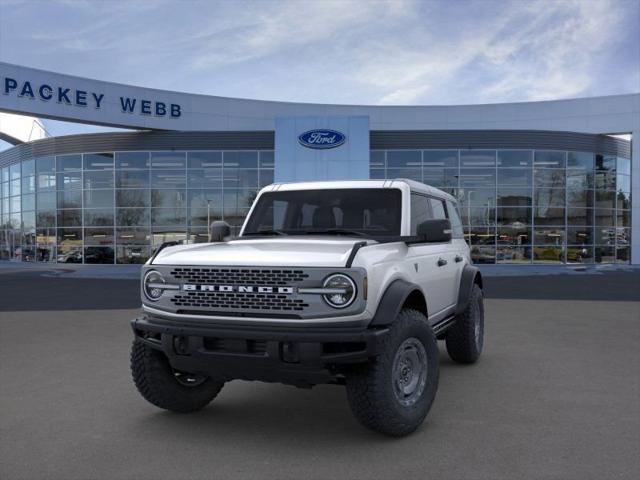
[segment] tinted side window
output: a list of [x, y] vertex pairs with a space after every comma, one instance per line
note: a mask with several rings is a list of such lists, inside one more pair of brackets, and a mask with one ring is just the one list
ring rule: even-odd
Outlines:
[[411, 228], [410, 235], [417, 235], [417, 226], [421, 223], [431, 218], [432, 218], [431, 211], [429, 205], [429, 198], [422, 195], [411, 193]]
[[318, 207], [314, 205], [306, 203], [301, 206], [300, 213], [301, 217], [300, 220], [299, 227], [313, 227], [313, 218], [314, 214]]
[[452, 238], [463, 238], [464, 234], [462, 225], [456, 206], [451, 202], [447, 200], [447, 209], [451, 223], [452, 227]]
[[435, 219], [447, 219], [446, 210], [443, 201], [438, 199], [433, 198], [429, 198], [429, 202], [430, 202], [434, 220]]

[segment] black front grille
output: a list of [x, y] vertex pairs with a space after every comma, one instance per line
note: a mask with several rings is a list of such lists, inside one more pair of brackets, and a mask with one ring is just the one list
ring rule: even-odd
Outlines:
[[283, 269], [256, 269], [189, 267], [179, 267], [171, 270], [171, 276], [185, 283], [212, 284], [237, 285], [248, 285], [261, 286], [265, 285], [280, 286], [288, 286], [295, 282], [300, 282], [309, 277], [303, 270]]
[[203, 340], [204, 347], [206, 350], [225, 353], [252, 354], [251, 355], [265, 356], [267, 353], [267, 342], [263, 340], [230, 339], [206, 337]]
[[286, 295], [270, 294], [236, 293], [208, 292], [183, 292], [174, 296], [171, 300], [174, 305], [178, 307], [197, 307], [210, 309], [233, 310], [248, 310], [261, 311], [265, 310], [286, 311], [300, 311], [309, 306], [304, 300], [290, 298]]

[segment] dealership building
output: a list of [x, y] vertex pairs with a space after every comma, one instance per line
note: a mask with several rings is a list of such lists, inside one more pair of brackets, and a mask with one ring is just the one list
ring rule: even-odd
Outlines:
[[116, 84], [0, 63], [0, 112], [128, 129], [132, 131], [50, 137], [26, 142], [12, 136], [0, 125], [0, 138], [15, 145], [0, 152], [0, 260], [77, 263], [141, 263], [164, 241], [207, 242], [209, 222], [225, 219], [237, 232], [259, 188], [272, 183], [307, 180], [411, 178], [456, 195], [474, 262], [486, 264], [640, 264], [640, 148], [640, 94], [539, 102], [453, 106], [358, 106], [291, 103], [206, 96]]

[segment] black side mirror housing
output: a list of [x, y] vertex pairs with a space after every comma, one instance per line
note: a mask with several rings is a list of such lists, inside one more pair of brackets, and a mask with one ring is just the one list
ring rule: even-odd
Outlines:
[[452, 239], [451, 224], [448, 219], [433, 219], [431, 220], [427, 220], [421, 223], [417, 227], [417, 236], [419, 241], [433, 243], [443, 243], [448, 242]]
[[228, 223], [224, 221], [213, 221], [210, 227], [210, 242], [224, 242], [227, 237], [230, 237], [231, 233], [230, 227]]

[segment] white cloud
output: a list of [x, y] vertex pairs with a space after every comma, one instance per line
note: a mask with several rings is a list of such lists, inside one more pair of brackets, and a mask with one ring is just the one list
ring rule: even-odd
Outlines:
[[[284, 51], [290, 51], [304, 45], [315, 45], [303, 54], [307, 56], [306, 61], [315, 61], [333, 47], [328, 43], [338, 41], [339, 37], [354, 29], [366, 26], [379, 20], [382, 13], [391, 18], [403, 15], [407, 8], [408, 2], [404, 0], [351, 1], [341, 0], [327, 0], [323, 1], [290, 1], [281, 3], [267, 2], [254, 3], [253, 8], [236, 18], [233, 28], [221, 31], [215, 22], [197, 36], [203, 54], [194, 59], [193, 64], [194, 69], [213, 68], [263, 57]], [[220, 43], [224, 43], [225, 48], [220, 48]]]
[[[622, 12], [608, 1], [567, 1], [561, 2], [537, 2], [529, 4], [518, 2], [504, 9], [489, 28], [483, 24], [480, 29], [469, 20], [459, 25], [459, 30], [453, 41], [442, 40], [433, 44], [427, 28], [422, 32], [423, 41], [409, 46], [401, 42], [386, 44], [385, 52], [388, 62], [362, 62], [357, 77], [372, 87], [384, 90], [378, 102], [408, 104], [419, 102], [433, 103], [433, 98], [448, 98], [447, 91], [453, 85], [475, 84], [473, 89], [455, 94], [466, 102], [475, 103], [515, 100], [538, 100], [578, 96], [587, 91], [597, 79], [595, 72], [596, 55], [615, 41]], [[376, 58], [366, 46], [359, 51], [359, 58]], [[461, 33], [468, 27], [467, 34]]]
[[[537, 100], [626, 91], [640, 88], [639, 39], [637, 25], [629, 15], [639, 15], [637, 0], [487, 1], [462, 2], [405, 0], [355, 1], [190, 1], [177, 4], [169, 1], [39, 2], [0, 0], [0, 59], [36, 67], [142, 85], [220, 95], [296, 101], [390, 104], [439, 104]], [[623, 57], [615, 75], [606, 75], [616, 55]], [[635, 51], [635, 62], [627, 61]]]
[[482, 88], [481, 93], [488, 100], [495, 101], [516, 96], [524, 100], [539, 100], [577, 96], [586, 91], [597, 78], [595, 74], [595, 56], [615, 39], [617, 32], [616, 25], [621, 21], [621, 13], [610, 1], [588, 1], [559, 2], [556, 9], [548, 9], [549, 5], [541, 3], [535, 4], [528, 12], [531, 19], [517, 34], [503, 39], [496, 39], [484, 55], [498, 78]]
[[410, 104], [417, 98], [423, 98], [430, 88], [427, 84], [423, 86], [409, 87], [402, 87], [389, 93], [380, 99], [379, 104], [398, 105], [405, 105]]

